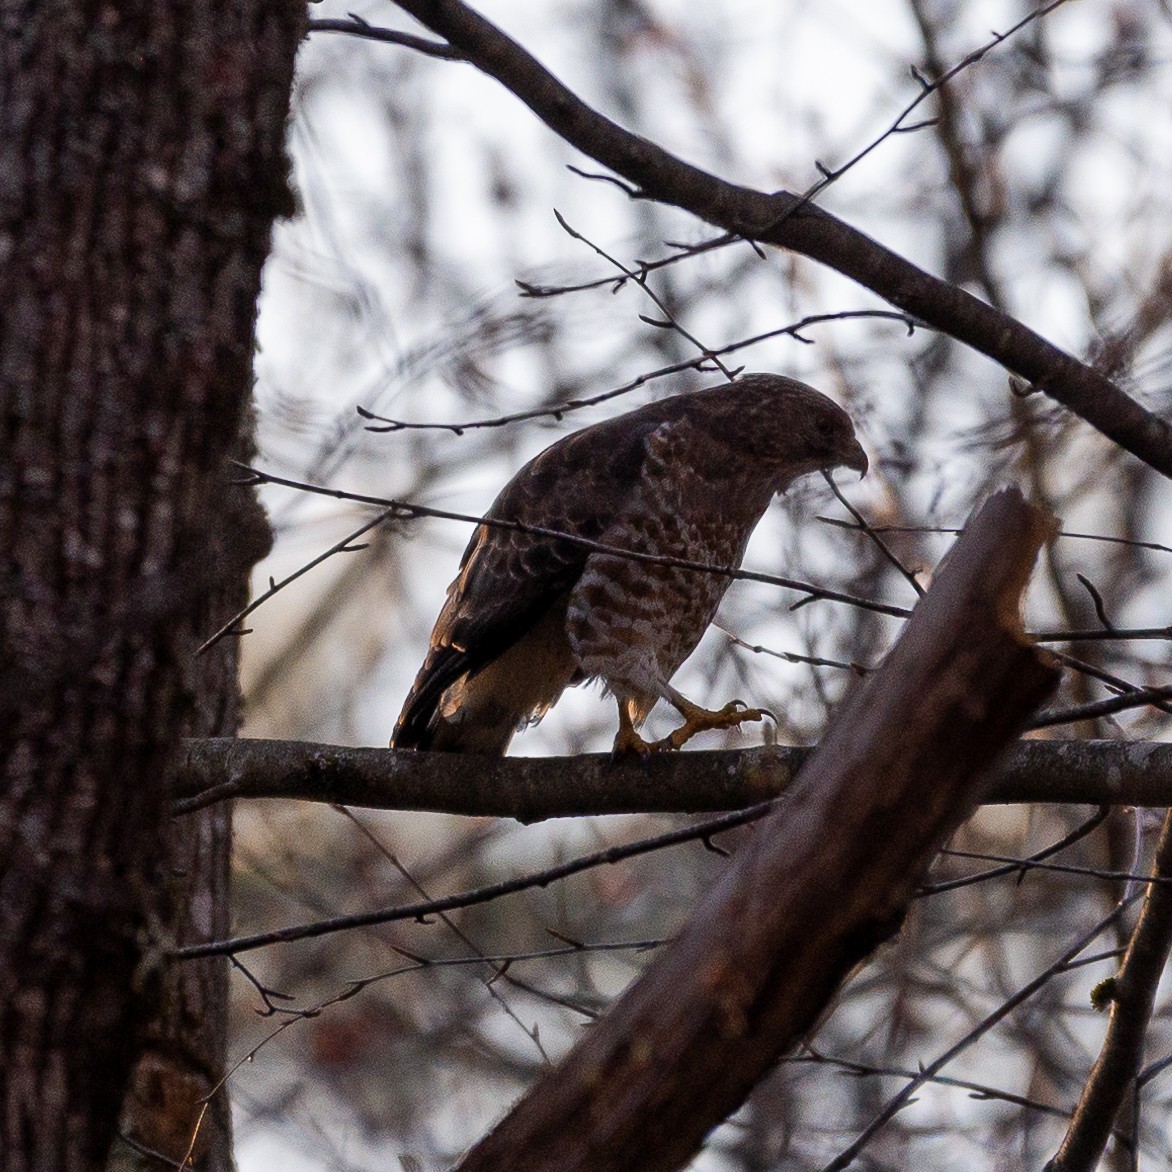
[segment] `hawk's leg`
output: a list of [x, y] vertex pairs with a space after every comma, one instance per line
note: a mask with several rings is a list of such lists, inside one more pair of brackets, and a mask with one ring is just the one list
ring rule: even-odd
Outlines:
[[618, 697], [619, 719], [619, 729], [612, 748], [612, 758], [633, 753], [637, 754], [645, 760], [654, 749], [658, 747], [658, 742], [654, 745], [644, 740], [635, 730], [633, 711], [638, 703], [634, 699]]
[[769, 710], [745, 707], [741, 701], [733, 701], [718, 710], [707, 710], [693, 703], [673, 688], [666, 687], [665, 696], [684, 718], [685, 723], [670, 734], [650, 746], [652, 751], [678, 750], [693, 736], [702, 731], [734, 728], [745, 722], [755, 722], [766, 718], [775, 719]]

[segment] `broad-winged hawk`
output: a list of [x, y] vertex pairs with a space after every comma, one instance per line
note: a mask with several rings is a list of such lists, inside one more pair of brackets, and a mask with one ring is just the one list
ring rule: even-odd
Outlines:
[[[540, 718], [568, 686], [599, 678], [618, 701], [620, 727], [615, 750], [677, 748], [701, 729], [732, 727], [763, 714], [732, 703], [712, 713], [685, 699], [668, 681], [700, 640], [731, 580], [727, 576], [628, 558], [553, 536], [481, 524], [471, 538], [430, 638], [429, 650], [393, 732], [393, 747], [503, 754], [517, 729]], [[750, 534], [773, 496], [803, 474], [842, 465], [865, 473], [868, 462], [847, 414], [823, 394], [781, 375], [753, 374], [723, 385], [664, 399], [564, 437], [526, 464], [501, 491], [485, 519], [520, 523], [617, 549], [732, 568], [739, 566]], [[635, 732], [660, 698], [684, 716], [683, 726], [650, 746]]]

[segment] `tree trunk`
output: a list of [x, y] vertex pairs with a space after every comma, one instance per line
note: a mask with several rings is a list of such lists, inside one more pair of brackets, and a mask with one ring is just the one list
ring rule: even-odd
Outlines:
[[[95, 1168], [105, 1161], [135, 1062], [141, 1062], [130, 1116], [144, 1146], [183, 1156], [203, 1092], [220, 1076], [225, 973], [214, 967], [167, 972], [160, 959], [171, 942], [223, 933], [228, 825], [223, 812], [167, 826], [167, 779], [184, 734], [233, 731], [237, 710], [233, 651], [221, 644], [216, 662], [193, 663], [197, 641], [238, 604], [267, 532], [255, 503], [228, 484], [225, 458], [247, 450], [254, 304], [273, 218], [290, 210], [283, 135], [301, 12], [278, 0], [147, 0], [119, 5], [3, 0], [0, 81], [0, 535], [3, 610], [0, 680], [0, 1163], [6, 1170]], [[205, 1166], [227, 1166], [226, 1113], [222, 1127], [205, 1127]]]

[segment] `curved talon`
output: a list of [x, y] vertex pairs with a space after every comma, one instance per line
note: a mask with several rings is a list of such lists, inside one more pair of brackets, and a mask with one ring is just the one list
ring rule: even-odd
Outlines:
[[704, 709], [689, 702], [686, 706], [677, 704], [686, 722], [666, 737], [654, 743], [651, 748], [656, 751], [667, 751], [678, 750], [693, 736], [702, 731], [727, 729], [739, 727], [742, 723], [761, 721], [768, 715], [776, 723], [776, 718], [766, 710], [746, 707], [743, 701], [735, 700], [714, 711]]
[[767, 709], [750, 708], [741, 699], [732, 700], [716, 711], [705, 709], [693, 703], [670, 688], [667, 697], [684, 718], [684, 723], [665, 737], [648, 743], [635, 731], [632, 707], [628, 701], [619, 700], [619, 728], [611, 752], [611, 760], [633, 754], [638, 755], [646, 769], [652, 754], [677, 751], [698, 732], [736, 728], [744, 723], [761, 721], [767, 718], [777, 727], [778, 720], [775, 714]]

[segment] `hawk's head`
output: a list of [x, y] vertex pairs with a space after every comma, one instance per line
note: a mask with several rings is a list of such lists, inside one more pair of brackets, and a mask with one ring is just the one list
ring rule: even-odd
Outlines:
[[768, 468], [773, 477], [774, 491], [781, 492], [797, 478], [811, 472], [846, 467], [865, 475], [868, 468], [868, 459], [856, 436], [851, 419], [844, 410], [825, 395], [795, 380], [771, 374], [751, 374], [734, 382], [739, 401], [739, 431], [746, 451]]

